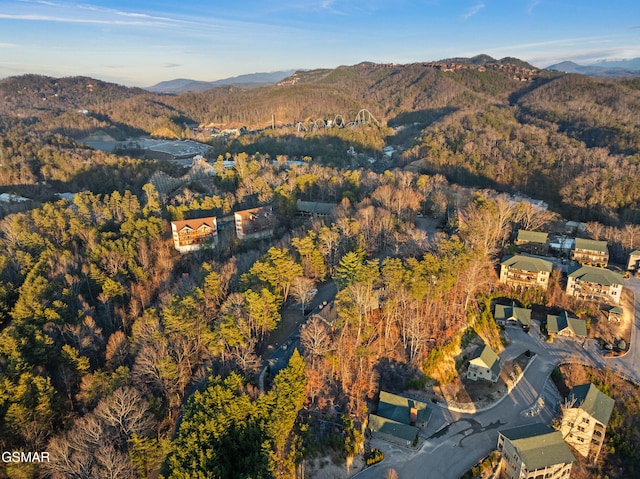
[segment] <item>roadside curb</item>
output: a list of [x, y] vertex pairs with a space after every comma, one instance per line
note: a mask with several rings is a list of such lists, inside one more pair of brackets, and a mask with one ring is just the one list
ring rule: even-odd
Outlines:
[[[468, 408], [461, 408], [454, 406], [449, 406], [440, 402], [435, 403], [439, 408], [459, 413], [481, 413], [492, 409], [500, 404], [517, 386], [529, 368], [535, 361], [539, 354], [536, 354], [528, 363], [524, 369], [510, 386], [508, 386], [506, 392], [494, 402], [484, 407], [475, 409], [471, 409], [472, 405]], [[468, 404], [474, 404], [473, 402]]]

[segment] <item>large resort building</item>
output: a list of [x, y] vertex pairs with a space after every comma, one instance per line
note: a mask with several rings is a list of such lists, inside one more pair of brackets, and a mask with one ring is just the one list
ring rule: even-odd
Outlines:
[[217, 226], [216, 217], [206, 217], [193, 219], [171, 222], [172, 234], [175, 249], [181, 253], [185, 253], [198, 250], [205, 246], [215, 246], [217, 239]]
[[562, 434], [541, 423], [537, 423], [499, 431], [497, 448], [501, 453], [500, 478], [505, 479], [568, 479], [575, 458], [563, 440]]
[[512, 255], [504, 258], [501, 263], [500, 276], [500, 282], [504, 283], [516, 288], [542, 287], [543, 289], [547, 289], [551, 272], [553, 268], [553, 263], [547, 260], [531, 256], [523, 255]]

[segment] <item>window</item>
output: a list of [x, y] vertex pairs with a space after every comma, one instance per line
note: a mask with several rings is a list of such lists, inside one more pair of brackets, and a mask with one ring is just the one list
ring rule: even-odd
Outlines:
[[583, 418], [582, 421], [583, 423], [588, 424], [589, 424], [590, 420], [587, 418]]

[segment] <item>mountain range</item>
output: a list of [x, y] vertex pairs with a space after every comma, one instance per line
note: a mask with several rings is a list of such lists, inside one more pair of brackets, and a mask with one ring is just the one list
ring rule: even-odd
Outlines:
[[[307, 155], [329, 165], [350, 165], [356, 160], [344, 154], [350, 147], [373, 157], [387, 145], [398, 147], [398, 167], [407, 165], [429, 174], [441, 174], [454, 183], [525, 193], [578, 213], [584, 218], [615, 223], [640, 221], [640, 132], [637, 126], [640, 107], [640, 77], [603, 78], [536, 68], [516, 58], [495, 59], [483, 55], [408, 64], [380, 64], [368, 62], [329, 69], [298, 71], [271, 85], [255, 88], [221, 86], [203, 91], [164, 95], [137, 88], [129, 88], [86, 77], [52, 78], [34, 74], [0, 79], [0, 131], [6, 158], [25, 160], [24, 167], [0, 169], [18, 183], [42, 157], [24, 147], [26, 138], [40, 134], [47, 146], [71, 145], [98, 131], [119, 139], [150, 135], [165, 138], [195, 138], [214, 142], [217, 154], [246, 152], [300, 158]], [[211, 136], [218, 130], [245, 128], [248, 133], [229, 140]], [[323, 129], [320, 125], [340, 123], [346, 128]], [[5, 146], [9, 138], [14, 138], [17, 146]]]
[[587, 65], [581, 65], [571, 61], [565, 61], [546, 67], [551, 70], [556, 70], [567, 73], [576, 73], [590, 76], [603, 77], [617, 77], [640, 76], [640, 57], [628, 60], [610, 61], [605, 60]]
[[198, 92], [221, 86], [235, 86], [249, 88], [269, 85], [276, 83], [293, 74], [296, 70], [281, 71], [246, 74], [237, 76], [208, 82], [189, 79], [175, 79], [162, 82], [144, 89], [156, 93], [166, 93], [175, 94], [189, 92]]

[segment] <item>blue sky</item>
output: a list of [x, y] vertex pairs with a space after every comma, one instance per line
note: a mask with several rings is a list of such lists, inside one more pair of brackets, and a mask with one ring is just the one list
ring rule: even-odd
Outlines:
[[541, 67], [566, 59], [585, 64], [602, 59], [620, 59], [640, 57], [640, 2], [633, 0], [280, 0], [268, 1], [246, 0], [218, 1], [184, 0], [180, 2], [163, 0], [88, 0], [79, 2], [63, 0], [1, 0], [0, 5], [0, 77], [29, 73], [39, 73], [54, 76], [86, 75], [127, 85], [149, 86], [163, 80], [186, 78], [209, 81], [247, 73], [303, 68], [307, 69], [355, 64], [362, 61], [406, 63], [485, 53], [497, 58], [515, 56]]

